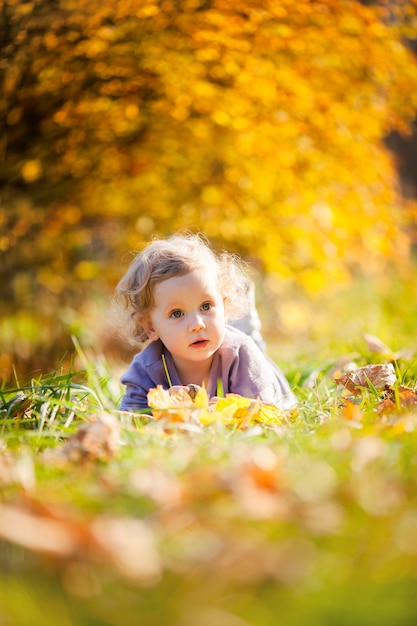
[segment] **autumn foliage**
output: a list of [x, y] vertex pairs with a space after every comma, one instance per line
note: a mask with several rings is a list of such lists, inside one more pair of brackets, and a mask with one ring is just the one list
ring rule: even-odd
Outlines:
[[[363, 267], [372, 272], [382, 272], [386, 262], [406, 264], [415, 214], [398, 196], [394, 163], [382, 140], [393, 128], [405, 134], [417, 111], [417, 66], [404, 40], [415, 35], [415, 17], [411, 3], [397, 10], [393, 3], [377, 3], [372, 6], [342, 0], [294, 1], [228, 0], [120, 0], [4, 0], [0, 4], [1, 213], [0, 274], [4, 335], [12, 351], [23, 352], [13, 337], [27, 335], [32, 345], [42, 345], [46, 351], [62, 345], [62, 334], [76, 331], [76, 313], [94, 293], [108, 293], [120, 276], [126, 253], [156, 234], [167, 234], [182, 228], [202, 229], [215, 244], [240, 252], [276, 281], [292, 281], [315, 292]], [[10, 314], [18, 307], [20, 314], [11, 321]]]

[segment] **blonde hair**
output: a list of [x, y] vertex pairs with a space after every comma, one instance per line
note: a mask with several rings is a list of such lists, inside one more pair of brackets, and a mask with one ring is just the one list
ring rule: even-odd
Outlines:
[[163, 281], [173, 277], [184, 275], [198, 268], [211, 266], [217, 275], [220, 292], [224, 300], [226, 321], [240, 318], [247, 312], [248, 306], [247, 296], [249, 281], [244, 262], [237, 256], [228, 252], [215, 253], [209, 246], [207, 239], [201, 234], [177, 234], [165, 239], [155, 238], [140, 252], [135, 256], [127, 271], [117, 285], [115, 293], [115, 304], [124, 313], [122, 322], [124, 332], [126, 332], [126, 322], [128, 327], [128, 337], [133, 344], [143, 344], [149, 339], [141, 322], [154, 305], [153, 291], [156, 285]]

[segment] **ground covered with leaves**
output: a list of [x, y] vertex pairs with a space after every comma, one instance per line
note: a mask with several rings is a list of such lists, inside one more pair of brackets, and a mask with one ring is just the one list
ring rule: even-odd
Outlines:
[[121, 626], [139, 624], [149, 626], [238, 626], [359, 625], [398, 626], [414, 624], [417, 618], [415, 595], [417, 584], [417, 397], [415, 390], [417, 367], [413, 355], [388, 355], [376, 338], [368, 338], [369, 353], [288, 373], [300, 403], [291, 413], [251, 400], [232, 395], [210, 404], [204, 394], [169, 396], [158, 388], [151, 393], [152, 414], [126, 414], [115, 409], [121, 390], [101, 363], [90, 363], [84, 373], [54, 374], [0, 393], [0, 626], [68, 626]]

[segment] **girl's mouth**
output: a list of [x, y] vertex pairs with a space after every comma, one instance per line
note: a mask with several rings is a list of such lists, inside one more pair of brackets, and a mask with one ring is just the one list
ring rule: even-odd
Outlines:
[[191, 347], [196, 348], [203, 348], [207, 346], [209, 342], [205, 339], [199, 339], [197, 340], [191, 344]]

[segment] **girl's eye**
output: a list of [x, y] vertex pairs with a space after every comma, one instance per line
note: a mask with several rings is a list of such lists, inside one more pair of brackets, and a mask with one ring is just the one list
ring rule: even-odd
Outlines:
[[182, 312], [179, 310], [174, 310], [170, 315], [170, 317], [177, 319], [181, 317], [182, 316]]
[[204, 311], [208, 311], [212, 308], [212, 304], [208, 302], [202, 304], [201, 309]]

